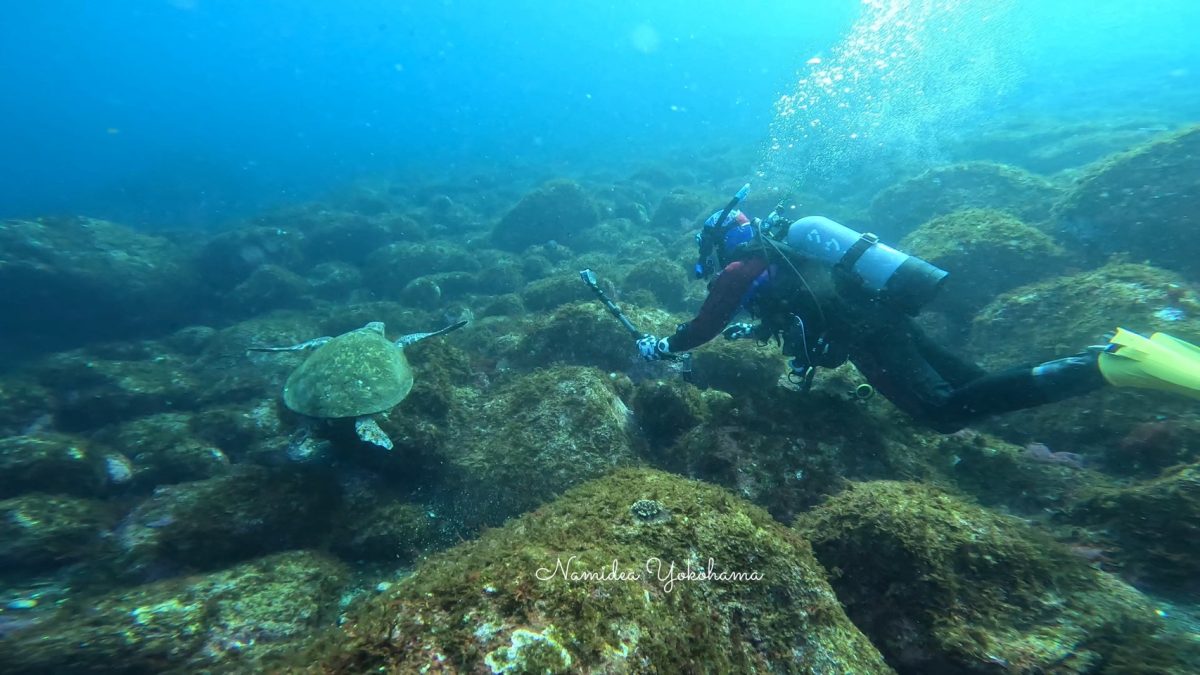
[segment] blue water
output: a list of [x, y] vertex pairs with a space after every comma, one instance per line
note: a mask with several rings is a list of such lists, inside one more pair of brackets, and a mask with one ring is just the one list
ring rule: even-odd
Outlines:
[[[1129, 105], [1160, 108], [1182, 118], [1195, 111], [1200, 70], [1200, 43], [1191, 36], [1200, 22], [1200, 3], [1183, 0], [1137, 3], [1112, 1], [890, 2], [764, 0], [742, 3], [666, 0], [639, 7], [617, 2], [547, 0], [335, 3], [323, 1], [150, 0], [100, 3], [66, 0], [50, 3], [11, 3], [0, 27], [0, 217], [82, 212], [151, 227], [220, 225], [269, 205], [306, 199], [364, 176], [393, 171], [434, 178], [466, 174], [474, 167], [509, 166], [577, 171], [659, 156], [668, 148], [766, 143], [777, 97], [792, 90], [808, 58], [834, 51], [862, 16], [885, 5], [903, 15], [953, 7], [975, 34], [948, 33], [945, 40], [988, 51], [989, 64], [970, 82], [950, 82], [949, 88], [971, 88], [978, 112], [999, 113], [1023, 105], [1062, 113], [1064, 108]], [[970, 27], [980, 15], [1005, 14], [996, 31]], [[917, 59], [959, 59], [965, 54], [957, 47]], [[930, 61], [920, 67], [948, 70]]]

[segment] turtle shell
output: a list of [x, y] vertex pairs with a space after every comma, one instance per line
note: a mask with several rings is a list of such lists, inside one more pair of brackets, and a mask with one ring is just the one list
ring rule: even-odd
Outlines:
[[334, 338], [319, 348], [289, 376], [284, 386], [283, 399], [288, 408], [300, 414], [318, 418], [356, 417], [390, 410], [408, 395], [413, 385], [413, 375], [402, 348], [387, 340], [381, 332], [361, 328]]

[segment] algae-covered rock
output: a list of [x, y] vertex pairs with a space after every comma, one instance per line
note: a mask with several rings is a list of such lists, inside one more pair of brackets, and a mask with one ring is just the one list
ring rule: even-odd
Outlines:
[[635, 387], [633, 410], [639, 427], [646, 436], [652, 447], [670, 445], [683, 433], [703, 423], [710, 413], [708, 399], [714, 398], [690, 384], [677, 379], [645, 380]]
[[314, 544], [322, 538], [335, 498], [334, 488], [327, 478], [316, 474], [284, 469], [271, 470], [256, 466], [240, 465], [225, 475], [205, 480], [159, 487], [150, 498], [136, 507], [122, 523], [117, 534], [126, 572], [132, 575], [209, 569], [270, 552]]
[[27, 373], [6, 373], [0, 376], [0, 437], [25, 434], [50, 425], [53, 421], [50, 412], [53, 406], [51, 391]]
[[478, 512], [476, 519], [494, 523], [538, 505], [572, 486], [634, 462], [630, 412], [617, 393], [612, 378], [592, 368], [563, 366], [533, 372], [495, 386], [472, 404], [464, 416], [471, 422], [457, 426], [445, 452], [460, 478], [468, 504]]
[[336, 300], [344, 299], [354, 291], [365, 286], [363, 274], [358, 267], [342, 262], [333, 261], [321, 263], [315, 266], [307, 275], [312, 292], [323, 299]]
[[1144, 260], [1197, 278], [1196, 261], [1200, 256], [1200, 246], [1195, 235], [1200, 223], [1200, 180], [1200, 127], [1193, 126], [1094, 165], [1080, 180], [1055, 211], [1057, 226], [1066, 236], [1097, 253], [1126, 252], [1136, 260]]
[[899, 671], [916, 673], [1099, 672], [1119, 653], [1137, 649], [1152, 653], [1163, 626], [1148, 599], [1017, 520], [995, 514], [930, 487], [912, 483], [881, 481], [856, 485], [800, 519], [796, 528], [811, 541], [817, 559], [834, 572], [833, 585], [848, 614]]
[[519, 252], [529, 246], [544, 243], [551, 240], [570, 245], [575, 233], [592, 227], [598, 223], [598, 210], [591, 197], [575, 182], [568, 180], [554, 180], [527, 194], [499, 220], [491, 236], [493, 244], [500, 249]]
[[899, 239], [923, 223], [935, 217], [970, 208], [994, 209], [1009, 212], [1024, 222], [1033, 223], [1044, 221], [1050, 216], [1050, 210], [1061, 191], [1043, 178], [1014, 167], [986, 162], [970, 162], [931, 169], [880, 192], [873, 201], [870, 210], [872, 223], [878, 235], [886, 239]]
[[1067, 516], [1070, 521], [1097, 529], [1116, 544], [1110, 557], [1122, 564], [1122, 574], [1139, 582], [1168, 588], [1193, 590], [1196, 577], [1200, 570], [1200, 464], [1194, 463], [1171, 468], [1157, 478], [1125, 486], [1099, 489], [1075, 505]]
[[717, 201], [708, 196], [681, 189], [676, 189], [663, 196], [655, 210], [650, 221], [651, 227], [660, 231], [674, 233], [684, 229], [698, 229], [699, 224], [714, 210], [714, 205]]
[[[424, 668], [453, 672], [830, 672], [891, 673], [872, 646], [846, 618], [805, 542], [759, 510], [719, 489], [658, 472], [632, 469], [579, 487], [548, 506], [422, 563], [414, 574], [368, 604], [344, 623], [342, 633], [326, 638], [299, 663], [315, 672], [418, 672]], [[708, 572], [711, 558], [712, 578], [680, 579], [671, 584], [660, 575]]]
[[997, 118], [974, 133], [965, 136], [957, 141], [962, 146], [958, 153], [971, 158], [985, 158], [1017, 166], [1047, 176], [1063, 171], [1084, 166], [1143, 144], [1152, 136], [1169, 128], [1158, 118], [1139, 118], [1111, 119], [1108, 115], [1092, 117], [1083, 122], [1052, 115], [1039, 117], [1022, 114], [1019, 119]]
[[105, 544], [105, 535], [115, 521], [111, 506], [102, 502], [60, 495], [33, 493], [0, 501], [0, 568], [39, 571], [87, 558], [101, 551]]
[[163, 332], [190, 319], [200, 308], [195, 300], [201, 296], [178, 248], [165, 239], [142, 234], [117, 224], [88, 218], [50, 218], [35, 220], [11, 220], [0, 222], [0, 335], [3, 341], [39, 351], [65, 348], [97, 341]]
[[[1173, 273], [1142, 265], [1112, 264], [1092, 271], [1054, 278], [1008, 291], [979, 312], [974, 321], [968, 345], [983, 366], [993, 369], [1036, 363], [1080, 352], [1087, 346], [1103, 344], [1118, 325], [1147, 336], [1158, 330], [1195, 343], [1200, 337], [1200, 298], [1189, 285]], [[1151, 390], [1106, 388], [1088, 396], [1002, 416], [990, 426], [1023, 444], [1032, 440], [1043, 442], [1055, 450], [1089, 455], [1107, 455], [1140, 424], [1155, 419], [1194, 418], [1196, 405], [1189, 399]]]
[[563, 305], [584, 301], [594, 298], [587, 286], [582, 282], [577, 274], [558, 274], [532, 282], [523, 289], [520, 294], [524, 306], [530, 310], [543, 312], [553, 310]]
[[1003, 292], [1017, 286], [1032, 283], [1061, 270], [1068, 259], [1068, 253], [1046, 234], [1005, 212], [986, 209], [969, 209], [934, 218], [901, 239], [899, 249], [920, 257], [950, 273], [938, 300], [956, 313], [969, 316]]
[[1155, 331], [1164, 331], [1185, 339], [1190, 335], [1200, 335], [1200, 296], [1182, 279], [1173, 273], [1149, 266], [1129, 264], [1111, 264], [1092, 271], [1057, 277], [1013, 289], [997, 298], [976, 316], [969, 345], [989, 365], [1035, 362], [1075, 352], [1088, 345], [1103, 342], [1102, 337], [1120, 326], [1148, 335]]
[[195, 268], [202, 279], [211, 286], [220, 290], [227, 290], [242, 282], [261, 265], [271, 265], [297, 272], [304, 268], [304, 234], [290, 226], [254, 226], [237, 228], [217, 234], [207, 241], [195, 255]]
[[105, 454], [92, 448], [85, 439], [67, 434], [42, 433], [33, 435], [17, 436], [0, 439], [0, 498], [10, 497], [30, 492], [65, 494], [88, 497], [101, 495], [112, 483]]
[[699, 386], [717, 388], [735, 395], [751, 395], [774, 390], [781, 377], [787, 372], [786, 359], [775, 345], [758, 345], [749, 340], [733, 341], [717, 339], [695, 350], [692, 359], [692, 381]]
[[151, 487], [164, 484], [200, 480], [222, 474], [230, 468], [230, 459], [221, 448], [197, 436], [192, 429], [196, 423], [190, 413], [161, 413], [137, 419], [102, 430], [96, 434], [97, 440], [103, 445], [129, 458], [134, 468], [134, 483], [141, 487]]
[[259, 266], [225, 296], [225, 305], [228, 310], [238, 315], [256, 315], [278, 309], [288, 309], [305, 308], [312, 304], [310, 283], [303, 277], [285, 268], [275, 265], [265, 264]]
[[391, 499], [373, 499], [368, 498], [357, 501], [341, 513], [338, 520], [341, 524], [335, 531], [332, 546], [339, 556], [352, 561], [373, 560], [395, 563], [407, 563], [428, 552], [431, 547], [441, 542], [433, 512], [423, 505]]
[[304, 646], [320, 629], [335, 624], [340, 596], [348, 582], [348, 573], [339, 563], [320, 554], [300, 551], [277, 554], [203, 576], [168, 580], [69, 601], [59, 609], [38, 616], [36, 625], [0, 640], [0, 671], [11, 673], [73, 673], [81, 675], [116, 673], [272, 672], [267, 660], [278, 654]]
[[1050, 456], [1011, 444], [989, 434], [967, 429], [953, 434], [937, 437], [929, 453], [936, 456], [955, 486], [985, 505], [1038, 514], [1063, 510], [1094, 489], [1112, 484], [1112, 479], [1090, 468], [1087, 459], [1072, 455], [1067, 458]]
[[770, 511], [777, 519], [788, 522], [832, 493], [840, 491], [845, 480], [903, 476], [909, 479], [926, 479], [939, 475], [928, 454], [927, 439], [907, 426], [881, 397], [868, 401], [855, 398], [847, 372], [854, 369], [848, 365], [818, 377], [820, 383], [807, 393], [779, 386], [733, 395], [717, 390], [705, 390], [704, 397], [709, 413], [702, 423], [686, 431], [670, 447], [652, 447], [651, 460], [657, 467], [718, 484]]
[[688, 279], [682, 267], [674, 265], [661, 259], [650, 259], [635, 265], [625, 276], [621, 289], [626, 292], [641, 290], [650, 292], [655, 300], [653, 304], [667, 310], [676, 311], [682, 310]]
[[452, 272], [476, 273], [481, 268], [478, 253], [467, 250], [457, 244], [442, 242], [421, 243], [397, 242], [375, 250], [367, 259], [365, 265], [366, 278], [371, 287], [383, 297], [395, 297], [413, 280], [429, 274]]
[[[536, 366], [560, 363], [578, 365], [589, 365], [606, 370], [619, 371], [630, 368], [637, 360], [636, 341], [600, 303], [593, 301], [563, 305], [547, 316], [538, 318], [531, 330], [521, 338], [519, 349], [515, 350], [515, 358], [524, 365]], [[627, 314], [639, 329], [660, 335], [671, 334], [676, 323], [669, 314], [656, 310], [642, 311], [625, 307]]]
[[187, 360], [171, 354], [154, 350], [143, 358], [141, 354], [130, 355], [134, 358], [99, 358], [85, 352], [68, 352], [51, 357], [34, 371], [42, 382], [54, 392], [56, 403], [54, 417], [58, 427], [67, 430], [86, 430], [125, 420], [169, 410], [186, 410], [194, 407], [201, 395]]

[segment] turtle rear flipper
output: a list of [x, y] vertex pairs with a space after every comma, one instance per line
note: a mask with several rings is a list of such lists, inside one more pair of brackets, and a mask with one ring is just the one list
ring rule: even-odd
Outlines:
[[417, 333], [406, 335], [399, 338], [395, 341], [395, 345], [402, 348], [424, 339], [444, 335], [464, 327], [470, 322], [467, 320], [462, 320], [433, 332]]
[[301, 351], [308, 349], [314, 349], [324, 345], [333, 338], [328, 336], [323, 336], [306, 341], [295, 345], [284, 347], [249, 347], [246, 351], [269, 352]]
[[372, 415], [366, 415], [355, 418], [355, 426], [356, 432], [359, 438], [364, 441], [381, 447], [387, 450], [393, 449], [393, 443], [387, 435], [378, 424]]

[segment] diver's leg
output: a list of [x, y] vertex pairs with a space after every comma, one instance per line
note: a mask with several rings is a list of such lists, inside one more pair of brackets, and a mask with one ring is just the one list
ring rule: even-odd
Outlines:
[[983, 372], [933, 345], [914, 325], [877, 333], [864, 341], [852, 360], [873, 386], [899, 408], [931, 427], [943, 432], [953, 431], [989, 415], [1033, 407], [1087, 393], [1106, 385], [1097, 365], [1097, 353], [1087, 352], [1033, 366], [1023, 366], [976, 377], [959, 386], [953, 386], [947, 376], [959, 378]]
[[942, 418], [946, 401], [953, 395], [954, 387], [923, 355], [911, 333], [903, 323], [885, 330], [879, 331], [869, 336], [862, 336], [851, 352], [851, 361], [876, 390], [898, 408], [920, 421], [941, 430], [944, 426]]
[[924, 358], [939, 374], [955, 387], [960, 387], [987, 375], [987, 371], [973, 362], [963, 358], [934, 341], [916, 324], [910, 322], [908, 330], [912, 337], [917, 349]]
[[1106, 383], [1097, 365], [1097, 352], [1084, 353], [1050, 361], [1034, 366], [1017, 367], [984, 376], [954, 390], [945, 403], [949, 415], [965, 421], [989, 415], [1034, 407], [1088, 393], [1104, 387]]

